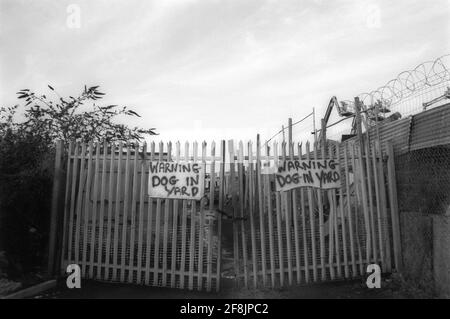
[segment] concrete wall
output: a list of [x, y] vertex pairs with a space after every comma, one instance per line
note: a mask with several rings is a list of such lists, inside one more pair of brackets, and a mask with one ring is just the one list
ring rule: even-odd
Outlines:
[[433, 274], [433, 221], [431, 216], [415, 212], [400, 212], [400, 219], [401, 244], [403, 259], [403, 276], [409, 281], [414, 282], [419, 288], [432, 290]]
[[416, 287], [433, 293], [440, 298], [450, 298], [450, 215], [433, 215], [416, 212], [400, 212], [400, 221], [401, 243], [403, 258], [403, 277]]
[[433, 218], [433, 259], [434, 277], [436, 292], [440, 297], [446, 298], [450, 298], [450, 216], [446, 215], [435, 215]]

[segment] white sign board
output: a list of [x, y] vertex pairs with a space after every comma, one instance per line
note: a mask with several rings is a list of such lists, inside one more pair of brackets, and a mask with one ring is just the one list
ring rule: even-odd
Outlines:
[[149, 186], [148, 188], [150, 197], [177, 199], [187, 199], [200, 200], [204, 195], [204, 165], [197, 163], [184, 163], [164, 162], [154, 161], [150, 163], [149, 172]]
[[280, 163], [276, 169], [275, 176], [276, 191], [285, 191], [301, 187], [314, 187], [324, 189], [340, 188], [341, 180], [339, 164], [335, 159], [325, 159], [323, 160], [287, 160]]

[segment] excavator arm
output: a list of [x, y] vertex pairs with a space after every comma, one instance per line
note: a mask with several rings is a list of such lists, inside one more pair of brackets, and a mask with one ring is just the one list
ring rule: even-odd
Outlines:
[[[351, 107], [352, 106], [344, 102], [339, 102], [336, 97], [337, 96], [333, 96], [330, 100], [324, 117], [325, 123], [326, 126], [327, 124], [334, 106], [337, 110], [340, 116], [345, 117], [354, 116], [354, 112]], [[320, 131], [319, 138], [320, 141], [322, 137], [322, 131]], [[355, 122], [353, 119], [352, 130], [353, 131], [354, 124]]]

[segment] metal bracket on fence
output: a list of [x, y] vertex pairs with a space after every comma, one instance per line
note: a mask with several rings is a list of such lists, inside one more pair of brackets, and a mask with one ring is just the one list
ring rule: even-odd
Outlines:
[[249, 219], [246, 217], [232, 217], [233, 221], [233, 222], [242, 221], [246, 221]]
[[226, 216], [228, 219], [232, 219], [233, 217], [232, 215], [228, 214], [224, 211], [219, 209], [214, 210], [221, 214]]
[[241, 220], [245, 221], [249, 218], [245, 217], [234, 217], [230, 214], [229, 214], [222, 210], [218, 209], [216, 209], [217, 212], [221, 214], [226, 216], [227, 218], [232, 220], [233, 222], [238, 221], [243, 221]]

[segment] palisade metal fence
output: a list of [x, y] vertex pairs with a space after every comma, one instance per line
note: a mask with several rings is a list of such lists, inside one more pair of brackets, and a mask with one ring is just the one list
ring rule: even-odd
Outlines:
[[[367, 264], [377, 263], [383, 272], [389, 272], [400, 267], [401, 259], [396, 202], [392, 149], [389, 163], [384, 161], [378, 144], [364, 145], [361, 150], [359, 143], [330, 144], [326, 147], [322, 145], [274, 143], [270, 146], [250, 143], [244, 146], [242, 142], [236, 148], [231, 140], [228, 146], [231, 175], [236, 177], [232, 192], [235, 221], [234, 234], [234, 255], [237, 283], [246, 287], [276, 287], [365, 276]], [[274, 190], [273, 175], [264, 173], [264, 163], [288, 160], [326, 159], [339, 161], [341, 169], [341, 188], [326, 190], [309, 187], [280, 192]]]
[[63, 273], [67, 264], [75, 263], [81, 266], [83, 278], [177, 288], [218, 290], [220, 282], [220, 244], [221, 220], [218, 216], [217, 209], [222, 203], [221, 190], [217, 194], [214, 187], [209, 187], [201, 201], [172, 199], [150, 198], [148, 192], [149, 161], [193, 161], [208, 162], [212, 181], [210, 185], [215, 185], [215, 175], [223, 176], [224, 168], [221, 155], [217, 157], [214, 142], [209, 149], [211, 155], [206, 155], [207, 147], [206, 143], [201, 144], [201, 155], [197, 143], [184, 145], [184, 155], [179, 144], [160, 144], [157, 152], [155, 143], [151, 143], [149, 153], [146, 146], [133, 145], [92, 143], [88, 144], [72, 143], [68, 147], [68, 155], [63, 228], [62, 269]]
[[[365, 276], [367, 264], [378, 263], [384, 273], [400, 267], [401, 258], [392, 146], [388, 157], [382, 155], [380, 143], [330, 143], [326, 146], [318, 144], [277, 143], [260, 145], [259, 138], [256, 144], [239, 142], [201, 143], [164, 143], [144, 145], [117, 143], [70, 143], [64, 147], [60, 142], [57, 154], [65, 154], [65, 160], [57, 162], [57, 171], [65, 170], [65, 182], [62, 178], [59, 183], [64, 191], [54, 193], [61, 198], [62, 205], [53, 207], [61, 218], [60, 254], [56, 253], [60, 262], [59, 268], [63, 274], [68, 264], [80, 264], [82, 277], [97, 280], [206, 291], [219, 290], [222, 276], [223, 252], [222, 219], [227, 214], [232, 220], [232, 240], [225, 245], [232, 247], [233, 263], [232, 273], [236, 283], [248, 287], [272, 287]], [[149, 165], [150, 161], [196, 162], [206, 164], [205, 196], [199, 200], [153, 198], [148, 195]], [[282, 192], [274, 190], [274, 172], [268, 168], [289, 159], [316, 160], [333, 159], [340, 164], [340, 187], [328, 190], [310, 187], [304, 187]]]

